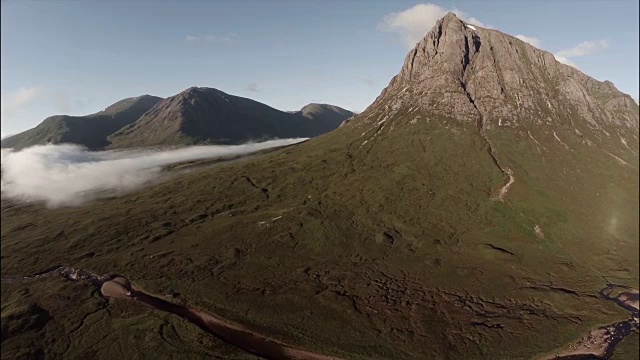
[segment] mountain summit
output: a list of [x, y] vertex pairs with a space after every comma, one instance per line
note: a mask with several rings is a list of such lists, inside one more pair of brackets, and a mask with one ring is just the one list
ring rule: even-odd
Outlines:
[[[572, 67], [558, 62], [551, 53], [538, 49], [516, 38], [498, 31], [468, 24], [450, 13], [437, 22], [433, 29], [409, 52], [401, 70], [373, 103], [354, 121], [358, 127], [375, 125], [380, 130], [386, 126], [389, 132], [402, 124], [412, 124], [439, 120], [444, 127], [475, 124], [494, 162], [511, 184], [513, 172], [505, 159], [500, 159], [495, 148], [494, 143], [509, 136], [511, 141], [531, 141], [541, 156], [546, 143], [555, 148], [560, 145], [567, 150], [594, 151], [608, 154], [611, 160], [625, 164], [632, 163], [638, 152], [638, 106], [631, 96], [620, 92], [610, 81], [600, 82]], [[577, 149], [568, 143], [581, 143]]]
[[[558, 62], [551, 53], [536, 48], [518, 39], [498, 31], [464, 23], [450, 12], [437, 22], [434, 28], [408, 54], [401, 70], [373, 105], [391, 97], [396, 99], [395, 104], [411, 101], [415, 105], [424, 107], [437, 114], [480, 123], [485, 128], [506, 126], [521, 132], [534, 125], [547, 124], [567, 124], [582, 133], [589, 133], [588, 129], [598, 130], [612, 126], [638, 130], [637, 106], [631, 97], [618, 91], [610, 81], [600, 82], [567, 65]], [[577, 115], [584, 119], [586, 123], [570, 124], [570, 120]]]

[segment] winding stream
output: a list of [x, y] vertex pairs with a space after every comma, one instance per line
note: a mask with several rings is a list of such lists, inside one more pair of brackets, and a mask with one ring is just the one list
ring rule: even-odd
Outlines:
[[[638, 302], [640, 294], [637, 289], [628, 286], [616, 284], [606, 284], [608, 285], [597, 293], [604, 299], [614, 302], [628, 311], [632, 314], [629, 319], [594, 329], [578, 341], [571, 344], [555, 355], [544, 359], [580, 360], [609, 359], [613, 354], [617, 345], [627, 336], [632, 333], [634, 329], [640, 329]], [[611, 295], [617, 292], [616, 296]], [[618, 291], [621, 289], [625, 291]]]
[[104, 297], [130, 300], [138, 302], [153, 308], [175, 314], [184, 318], [198, 326], [205, 331], [230, 344], [240, 348], [248, 352], [267, 359], [316, 360], [339, 360], [339, 358], [322, 355], [293, 347], [261, 335], [216, 315], [195, 308], [174, 304], [138, 289], [127, 279], [123, 277], [104, 275], [97, 275], [87, 271], [61, 266], [30, 276], [18, 276], [2, 278], [2, 283], [13, 283], [40, 279], [58, 275], [70, 281], [87, 281], [96, 287]]
[[[2, 283], [13, 283], [40, 279], [57, 275], [71, 281], [87, 281], [97, 288], [104, 297], [121, 299], [138, 302], [147, 306], [183, 317], [207, 332], [228, 343], [258, 356], [269, 359], [280, 359], [339, 360], [339, 358], [327, 356], [296, 348], [266, 337], [216, 315], [199, 309], [175, 304], [145, 292], [133, 285], [127, 278], [107, 275], [97, 275], [87, 271], [63, 266], [59, 266], [44, 272], [29, 276], [17, 276], [0, 278]], [[603, 299], [611, 301], [629, 311], [631, 315], [629, 319], [591, 330], [587, 335], [555, 354], [544, 359], [568, 360], [607, 359], [611, 357], [618, 343], [634, 330], [640, 328], [639, 307], [640, 292], [636, 289], [623, 285], [609, 284], [598, 292]]]

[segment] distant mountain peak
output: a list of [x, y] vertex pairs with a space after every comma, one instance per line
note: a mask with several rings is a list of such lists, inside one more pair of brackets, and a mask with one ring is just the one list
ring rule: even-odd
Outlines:
[[205, 94], [217, 93], [221, 91], [214, 88], [202, 87], [195, 87], [195, 86], [186, 89], [178, 94], [176, 95], [179, 96], [184, 97], [195, 96], [199, 96]]
[[142, 95], [123, 99], [94, 114], [82, 116], [57, 115], [48, 117], [36, 127], [10, 137], [3, 139], [1, 144], [3, 148], [10, 148], [19, 149], [36, 145], [70, 143], [82, 145], [93, 150], [100, 149], [108, 145], [107, 137], [119, 129], [134, 122], [163, 99], [162, 98], [149, 95]]
[[[327, 104], [311, 104], [297, 112], [284, 112], [250, 99], [228, 94], [215, 88], [203, 87], [191, 87], [178, 94], [163, 100], [133, 124], [118, 131], [111, 136], [112, 147], [205, 144], [236, 144], [251, 141], [291, 137], [313, 137], [337, 128], [341, 121], [353, 114], [346, 110]], [[301, 121], [303, 117], [314, 121]]]

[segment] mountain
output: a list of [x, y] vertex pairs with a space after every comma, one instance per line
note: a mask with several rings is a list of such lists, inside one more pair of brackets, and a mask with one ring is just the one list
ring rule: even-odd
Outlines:
[[19, 149], [35, 145], [69, 143], [73, 143], [85, 146], [90, 149], [96, 150], [108, 145], [107, 137], [124, 126], [134, 122], [162, 99], [158, 97], [146, 95], [120, 100], [102, 111], [91, 115], [81, 116], [58, 115], [49, 117], [40, 124], [34, 128], [1, 140], [1, 147]]
[[351, 116], [355, 115], [355, 113], [337, 106], [326, 104], [314, 103], [310, 103], [299, 110], [287, 111], [285, 112], [292, 114], [297, 114], [304, 117], [312, 119], [324, 116], [335, 118], [343, 118], [346, 116]]
[[308, 125], [317, 127], [315, 131], [324, 133], [335, 129], [344, 121], [349, 118], [353, 117], [356, 114], [352, 112], [334, 105], [324, 104], [312, 103], [305, 106], [300, 110], [293, 113], [311, 120], [314, 122], [308, 122]]
[[291, 113], [278, 110], [253, 100], [227, 94], [217, 89], [192, 87], [174, 96], [163, 100], [136, 122], [122, 129], [110, 137], [111, 148], [139, 146], [210, 144], [233, 144], [277, 138], [314, 137], [337, 128], [341, 121], [353, 114], [348, 111], [331, 105], [311, 104], [305, 107], [300, 112]]
[[299, 111], [284, 112], [250, 99], [230, 95], [216, 89], [192, 87], [177, 95], [166, 99], [147, 95], [121, 100], [98, 113], [85, 116], [56, 115], [48, 118], [34, 128], [2, 140], [1, 147], [18, 149], [39, 144], [75, 143], [96, 150], [106, 148], [176, 145], [209, 144], [233, 144], [277, 138], [312, 137], [326, 133], [338, 127], [342, 121], [354, 115], [349, 111], [329, 104], [309, 104]]
[[[629, 320], [630, 313], [598, 293], [609, 284], [639, 288], [639, 204], [638, 105], [608, 82], [601, 82], [556, 61], [552, 54], [495, 30], [469, 25], [449, 13], [410, 51], [400, 71], [371, 106], [333, 132], [285, 148], [178, 175], [135, 193], [72, 208], [48, 209], [38, 204], [2, 204], [2, 276], [37, 273], [61, 264], [105, 274], [124, 274], [152, 294], [172, 294], [171, 300], [225, 316], [266, 336], [309, 351], [350, 359], [531, 359], [562, 352], [562, 348], [600, 326]], [[175, 349], [201, 357], [240, 357], [246, 354], [221, 341], [202, 336], [197, 327], [119, 299], [107, 302], [91, 293], [91, 284], [59, 281], [2, 284], [8, 329], [15, 329], [41, 314], [55, 314], [43, 330], [28, 330], [3, 341], [3, 348], [25, 349], [43, 337], [53, 346], [43, 351], [50, 357], [108, 354], [113, 357], [149, 352], [178, 357]], [[614, 355], [633, 359], [637, 332]], [[134, 348], [127, 347], [142, 331], [147, 337]], [[34, 304], [30, 316], [20, 314], [28, 304]]]
[[520, 40], [497, 31], [478, 28], [459, 21], [453, 14], [449, 14], [408, 54], [401, 71], [371, 106], [370, 110], [379, 109], [381, 105], [390, 106], [389, 115], [397, 113], [403, 105], [412, 102], [414, 106], [413, 111], [422, 107], [435, 114], [477, 123], [481, 130], [508, 128], [510, 134], [527, 135], [526, 130], [552, 130], [556, 127], [568, 130], [583, 141], [612, 140], [621, 151], [628, 149], [620, 139], [629, 140], [638, 132], [638, 107], [632, 97], [618, 91], [610, 81], [600, 82], [567, 65], [557, 62], [551, 53], [537, 49]]

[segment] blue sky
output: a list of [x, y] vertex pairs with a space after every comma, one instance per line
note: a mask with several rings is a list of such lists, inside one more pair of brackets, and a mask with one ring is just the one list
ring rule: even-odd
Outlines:
[[3, 135], [18, 132], [34, 126], [48, 116], [56, 114], [86, 114], [99, 111], [122, 98], [147, 94], [168, 97], [192, 86], [214, 87], [232, 94], [252, 98], [282, 110], [298, 109], [310, 102], [330, 103], [358, 112], [367, 107], [400, 69], [410, 45], [426, 33], [437, 19], [449, 10], [456, 10], [461, 18], [523, 38], [548, 51], [599, 80], [610, 80], [621, 90], [638, 99], [639, 57], [638, 0], [434, 1], [430, 2], [345, 0], [311, 1], [246, 0], [228, 1], [33, 1], [1, 0], [1, 82]]

